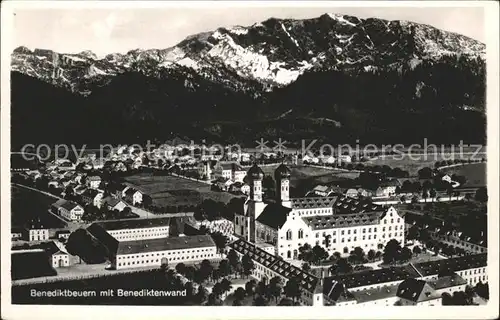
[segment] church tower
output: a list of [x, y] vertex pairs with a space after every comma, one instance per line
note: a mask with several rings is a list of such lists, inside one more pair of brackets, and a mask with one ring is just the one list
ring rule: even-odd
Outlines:
[[250, 192], [249, 197], [246, 203], [246, 217], [247, 221], [246, 230], [246, 240], [254, 243], [256, 238], [256, 229], [255, 227], [256, 223], [255, 221], [258, 217], [263, 211], [266, 205], [262, 200], [262, 182], [264, 175], [263, 171], [255, 163], [247, 172], [246, 180], [250, 187]]
[[291, 208], [291, 203], [289, 195], [290, 181], [291, 171], [286, 165], [282, 163], [275, 171], [275, 177], [277, 193], [277, 202], [282, 204], [282, 206], [286, 207]]

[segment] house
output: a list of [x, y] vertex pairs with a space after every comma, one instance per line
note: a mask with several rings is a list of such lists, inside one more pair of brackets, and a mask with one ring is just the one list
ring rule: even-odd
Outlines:
[[198, 172], [200, 176], [201, 177], [206, 179], [207, 180], [211, 180], [212, 174], [212, 169], [210, 163], [210, 161], [201, 161], [198, 166]]
[[340, 155], [338, 158], [338, 162], [341, 163], [351, 163], [352, 161], [352, 157], [349, 155]]
[[116, 187], [115, 196], [116, 198], [121, 199], [125, 197], [126, 191], [131, 187], [124, 185], [119, 185]]
[[13, 241], [18, 240], [23, 238], [23, 230], [22, 230], [19, 228], [11, 228], [11, 240]]
[[352, 189], [348, 189], [345, 194], [346, 197], [355, 198], [359, 197], [358, 190], [354, 189], [350, 188]]
[[133, 204], [133, 205], [140, 204], [142, 203], [143, 199], [143, 195], [140, 191], [133, 188], [128, 188], [125, 192], [125, 200]]
[[240, 192], [244, 194], [248, 194], [250, 190], [250, 188], [247, 184], [240, 182], [236, 182], [232, 184], [231, 184], [229, 188], [230, 191], [233, 192]]
[[234, 182], [243, 182], [246, 175], [246, 171], [238, 164], [234, 162], [218, 162], [215, 166], [213, 172], [216, 177], [221, 177], [230, 180]]
[[62, 240], [60, 239], [65, 239], [65, 240], [69, 239], [69, 237], [71, 233], [69, 230], [59, 230], [58, 232], [57, 230], [55, 234], [57, 239]]
[[357, 189], [358, 193], [359, 196], [367, 198], [368, 197], [372, 197], [374, 193], [370, 190], [365, 189], [361, 188], [359, 188]]
[[101, 200], [102, 204], [106, 206], [108, 210], [113, 211], [113, 210], [122, 211], [127, 207], [127, 204], [123, 201], [122, 200], [111, 197], [107, 197]]
[[228, 191], [230, 187], [233, 183], [233, 181], [229, 179], [221, 177], [218, 178], [212, 182], [212, 185], [219, 189], [220, 190], [224, 191]]
[[101, 177], [97, 176], [89, 176], [86, 181], [89, 188], [94, 189], [98, 189], [101, 183]]
[[438, 306], [442, 305], [441, 300], [441, 295], [436, 292], [426, 281], [409, 278], [402, 282], [399, 286], [396, 294], [399, 299], [400, 297], [401, 304], [405, 306]]
[[448, 175], [447, 174], [445, 175], [440, 179], [443, 181], [447, 182], [451, 184], [452, 182], [452, 178]]
[[52, 205], [53, 210], [58, 214], [64, 218], [71, 221], [80, 221], [84, 213], [84, 209], [81, 206], [74, 202], [61, 199]]
[[33, 241], [44, 241], [49, 239], [49, 229], [45, 227], [40, 223], [39, 222], [37, 223], [33, 223], [28, 229], [27, 227], [28, 235], [28, 239], [30, 242]]
[[326, 157], [322, 158], [322, 163], [327, 164], [334, 164], [336, 162], [336, 158], [332, 156], [328, 156], [330, 157]]
[[396, 188], [401, 186], [399, 180], [395, 179], [384, 182], [382, 182], [375, 192], [376, 196], [379, 197], [390, 197], [396, 195]]
[[309, 196], [310, 194], [320, 196], [325, 197], [329, 196], [334, 193], [334, 191], [331, 187], [322, 185], [318, 185], [306, 194]]
[[82, 201], [88, 205], [89, 204], [99, 208], [101, 207], [101, 201], [103, 197], [103, 193], [98, 191], [99, 190], [92, 189], [88, 189], [81, 194], [82, 198]]

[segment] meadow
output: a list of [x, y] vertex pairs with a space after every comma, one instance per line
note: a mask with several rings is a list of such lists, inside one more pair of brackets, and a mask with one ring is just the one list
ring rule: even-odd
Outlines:
[[28, 225], [33, 220], [40, 219], [40, 223], [45, 227], [50, 228], [61, 228], [67, 226], [64, 222], [48, 212], [49, 207], [56, 202], [56, 199], [45, 195], [38, 192], [16, 186], [12, 186], [11, 189], [12, 194], [11, 209], [11, 221], [12, 227], [23, 227]]

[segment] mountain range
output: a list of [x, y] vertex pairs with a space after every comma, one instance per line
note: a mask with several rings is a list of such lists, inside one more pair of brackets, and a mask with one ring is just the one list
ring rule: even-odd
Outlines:
[[271, 18], [251, 26], [223, 28], [190, 36], [173, 47], [162, 49], [140, 49], [98, 57], [90, 51], [75, 53], [59, 53], [46, 49], [16, 48], [12, 54], [12, 144], [59, 142], [86, 143], [127, 143], [149, 139], [167, 139], [176, 135], [209, 141], [251, 143], [261, 137], [275, 140], [281, 138], [297, 142], [301, 139], [317, 139], [332, 143], [347, 143], [358, 139], [364, 143], [403, 143], [418, 142], [424, 137], [436, 142], [451, 143], [461, 140], [477, 143], [485, 142], [485, 45], [473, 39], [426, 25], [405, 21], [388, 21], [380, 19], [362, 19], [347, 15], [325, 14], [317, 18], [300, 20]]

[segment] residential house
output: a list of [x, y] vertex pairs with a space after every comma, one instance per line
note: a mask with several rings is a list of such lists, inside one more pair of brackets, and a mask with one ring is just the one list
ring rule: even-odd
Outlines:
[[313, 195], [315, 195], [325, 197], [332, 195], [334, 192], [334, 191], [331, 187], [323, 185], [317, 185], [317, 186], [312, 189], [312, 190], [308, 192], [306, 196]]
[[55, 236], [56, 234], [56, 238], [60, 240], [65, 239], [65, 240], [69, 239], [69, 237], [71, 233], [69, 230], [58, 230], [60, 231], [56, 231]]
[[451, 184], [452, 183], [452, 179], [449, 175], [445, 174], [441, 179], [443, 179], [441, 180], [447, 182]]
[[398, 179], [394, 179], [381, 183], [380, 185], [377, 189], [375, 193], [377, 197], [390, 197], [396, 195], [396, 188], [401, 186], [401, 185]]
[[89, 205], [90, 204], [94, 206], [99, 208], [101, 207], [101, 203], [103, 196], [103, 192], [93, 189], [89, 189], [82, 193], [82, 200], [85, 204]]
[[127, 204], [123, 201], [119, 199], [111, 197], [107, 197], [101, 200], [102, 204], [106, 206], [108, 210], [113, 211], [113, 210], [122, 211], [127, 207]]
[[345, 194], [346, 197], [354, 198], [358, 198], [359, 194], [358, 195], [358, 190], [351, 188], [352, 189], [348, 189]]
[[220, 177], [231, 180], [234, 182], [243, 182], [246, 175], [246, 171], [238, 164], [234, 162], [218, 162], [215, 166], [213, 172], [216, 177]]
[[86, 181], [89, 188], [94, 189], [98, 189], [101, 183], [101, 177], [97, 176], [89, 176]]
[[116, 187], [115, 196], [116, 198], [121, 199], [125, 197], [126, 191], [131, 187], [124, 185], [120, 185]]
[[61, 199], [52, 205], [54, 211], [61, 216], [66, 219], [72, 221], [80, 221], [84, 213], [84, 209], [81, 206], [74, 202]]
[[16, 228], [15, 227], [11, 228], [11, 239], [12, 241], [19, 240], [23, 238], [23, 230], [19, 229], [21, 228]]
[[441, 306], [441, 295], [436, 292], [426, 281], [410, 278], [402, 282], [398, 287], [397, 293], [397, 297], [400, 298], [401, 304], [404, 306]]
[[143, 200], [143, 195], [140, 191], [133, 188], [128, 188], [125, 192], [125, 200], [134, 205], [139, 204], [141, 204]]
[[34, 223], [32, 223], [27, 229], [28, 235], [28, 239], [30, 242], [33, 241], [44, 241], [49, 239], [49, 229], [45, 227], [44, 226], [44, 225], [38, 222]]

